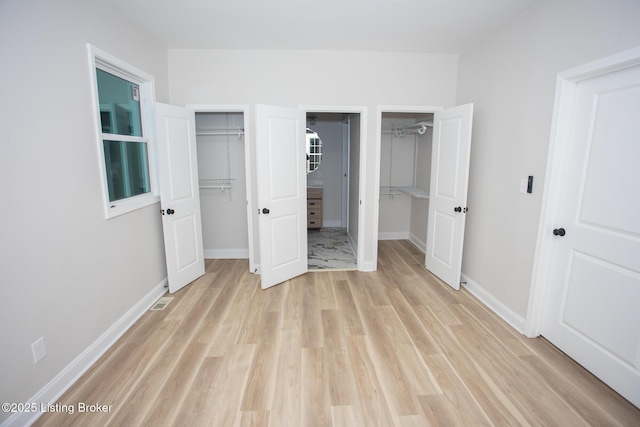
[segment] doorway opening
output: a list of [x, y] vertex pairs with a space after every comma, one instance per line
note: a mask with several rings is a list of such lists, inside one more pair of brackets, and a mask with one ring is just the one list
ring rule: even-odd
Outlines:
[[378, 240], [409, 240], [425, 254], [426, 251], [430, 181], [431, 181], [431, 163], [433, 128], [433, 113], [383, 112], [381, 116], [380, 185]]
[[241, 111], [196, 111], [195, 117], [198, 172], [204, 253], [205, 259], [243, 259], [250, 258], [249, 254], [250, 246], [249, 241], [250, 231], [247, 226], [247, 190], [246, 179], [245, 114]]
[[357, 270], [358, 215], [359, 201], [360, 124], [360, 114], [344, 112], [319, 112], [307, 111], [306, 116], [306, 127], [317, 134], [322, 143], [322, 156], [318, 166], [307, 174], [307, 216], [308, 270]]

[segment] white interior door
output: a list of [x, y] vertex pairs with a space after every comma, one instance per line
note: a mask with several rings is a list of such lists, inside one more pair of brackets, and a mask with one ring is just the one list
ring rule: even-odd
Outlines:
[[547, 231], [554, 234], [553, 240], [548, 294], [542, 325], [542, 335], [633, 403], [640, 408], [640, 215], [640, 169], [637, 164], [640, 157], [640, 65], [577, 82], [573, 103], [569, 106], [571, 121], [568, 127], [566, 164], [560, 166], [564, 173], [555, 225]]
[[158, 155], [162, 217], [169, 289], [172, 294], [205, 273], [204, 262], [199, 194], [194, 112], [184, 108], [158, 103], [156, 107]]
[[469, 167], [473, 104], [468, 104], [435, 112], [434, 121], [431, 174], [425, 267], [454, 289], [459, 289], [460, 281], [465, 223]]
[[261, 263], [261, 285], [263, 289], [288, 280], [307, 271], [306, 183], [305, 116], [302, 110], [259, 105], [256, 108], [256, 157], [257, 169], [259, 242]]

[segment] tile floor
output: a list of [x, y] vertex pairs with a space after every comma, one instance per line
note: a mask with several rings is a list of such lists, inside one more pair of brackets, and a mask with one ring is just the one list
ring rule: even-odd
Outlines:
[[349, 242], [348, 242], [346, 229], [338, 228], [323, 228], [319, 230], [308, 230], [308, 270], [357, 270], [356, 256]]

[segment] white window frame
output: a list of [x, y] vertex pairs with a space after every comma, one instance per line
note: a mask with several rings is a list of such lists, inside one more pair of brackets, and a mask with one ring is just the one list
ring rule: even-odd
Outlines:
[[[90, 76], [96, 136], [99, 160], [99, 168], [104, 206], [105, 218], [112, 218], [160, 202], [157, 165], [157, 152], [154, 131], [155, 89], [154, 80], [152, 76], [88, 43]], [[96, 72], [97, 68], [138, 85], [140, 90], [140, 106], [142, 137], [135, 137], [102, 133], [102, 129]], [[144, 142], [147, 146], [147, 155], [150, 192], [110, 202], [106, 170], [106, 162], [103, 143], [104, 140], [131, 141]]]

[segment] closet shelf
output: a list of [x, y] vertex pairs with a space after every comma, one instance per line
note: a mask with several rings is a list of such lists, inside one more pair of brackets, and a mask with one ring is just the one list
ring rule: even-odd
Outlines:
[[429, 199], [429, 193], [426, 191], [418, 189], [414, 187], [380, 187], [380, 195], [395, 196], [401, 194], [405, 194], [411, 197], [422, 199]]
[[230, 179], [224, 178], [226, 179], [199, 179], [199, 189], [218, 189], [223, 190], [232, 189], [232, 184], [233, 178], [228, 178]]
[[398, 191], [399, 191], [408, 195], [412, 197], [423, 199], [428, 199], [430, 194], [426, 191], [413, 187], [398, 187]]

